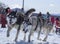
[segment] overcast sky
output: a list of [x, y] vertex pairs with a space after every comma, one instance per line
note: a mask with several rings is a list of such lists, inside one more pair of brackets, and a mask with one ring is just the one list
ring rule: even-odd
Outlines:
[[[27, 9], [31, 8], [35, 8], [36, 10], [36, 12], [40, 12], [41, 10], [42, 13], [46, 13], [48, 11], [51, 13], [58, 13], [56, 14], [60, 13], [60, 0], [23, 0], [25, 1], [24, 5], [25, 3], [24, 7], [26, 11]], [[10, 7], [12, 8], [17, 7], [21, 8], [22, 6], [22, 0], [0, 0], [0, 1], [4, 3]]]

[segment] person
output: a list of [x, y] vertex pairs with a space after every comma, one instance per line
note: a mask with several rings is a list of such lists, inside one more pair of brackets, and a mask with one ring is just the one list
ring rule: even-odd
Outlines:
[[[41, 11], [38, 15], [38, 20], [37, 27], [39, 25], [40, 28], [38, 32], [38, 36], [37, 38], [38, 40], [41, 32], [41, 31], [43, 23], [43, 19]], [[37, 28], [36, 26], [36, 28], [35, 31]], [[38, 25], [38, 23], [39, 23], [39, 24]]]
[[8, 7], [5, 9], [6, 13], [10, 13], [11, 11], [12, 10]]
[[43, 24], [44, 26], [44, 20], [46, 19], [43, 18], [43, 14], [40, 12], [37, 17], [38, 17], [38, 20], [37, 25], [35, 29], [36, 30], [39, 23], [40, 26], [40, 30], [42, 27]]
[[6, 25], [7, 23], [5, 15], [2, 14], [1, 17], [1, 26], [2, 24], [1, 28], [6, 28]]
[[0, 10], [1, 11], [0, 16], [0, 18], [1, 28], [5, 28], [7, 23], [6, 18], [5, 9], [3, 7], [2, 10]]
[[47, 23], [51, 22], [50, 21], [50, 14], [51, 13], [47, 12]]
[[60, 22], [59, 18], [56, 18], [56, 24], [55, 22], [56, 26], [55, 25], [56, 29], [56, 35], [58, 31], [60, 34]]
[[9, 19], [9, 20], [10, 25], [12, 22], [12, 18], [16, 18], [16, 15], [17, 11], [15, 11], [11, 10], [8, 6], [8, 8], [6, 8], [6, 13]]
[[54, 25], [55, 20], [54, 16], [51, 16], [51, 23]]
[[44, 22], [42, 20], [42, 15], [41, 11], [38, 15], [38, 19], [40, 22], [40, 23]]

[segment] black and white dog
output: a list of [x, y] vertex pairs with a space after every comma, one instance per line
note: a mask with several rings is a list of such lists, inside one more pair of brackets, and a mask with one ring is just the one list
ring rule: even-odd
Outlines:
[[24, 22], [28, 21], [28, 17], [31, 13], [35, 11], [35, 9], [32, 9], [28, 10], [25, 14], [22, 12], [16, 12], [15, 16], [16, 14], [16, 22], [12, 24], [11, 22], [8, 26], [7, 35], [8, 38], [10, 34], [9, 34], [12, 28], [17, 25], [18, 26], [17, 31], [17, 32], [16, 36], [15, 41], [17, 40], [20, 28], [23, 22], [26, 21]]

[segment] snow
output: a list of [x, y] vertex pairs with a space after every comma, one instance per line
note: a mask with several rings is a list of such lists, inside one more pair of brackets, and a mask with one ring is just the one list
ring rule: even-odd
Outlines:
[[[16, 33], [16, 28], [15, 27], [11, 30], [10, 35], [9, 37], [6, 36], [7, 32], [6, 34], [8, 28], [1, 28], [1, 24], [0, 27], [0, 44], [56, 44], [60, 44], [60, 35], [59, 35], [54, 32], [52, 32], [48, 35], [47, 42], [45, 42], [41, 41], [44, 39], [45, 36], [46, 35], [41, 33], [41, 37], [40, 37], [42, 40], [37, 40], [37, 34], [39, 33], [35, 32], [34, 33], [31, 38], [31, 42], [30, 43], [28, 42], [28, 38], [29, 32], [27, 32], [26, 36], [26, 40], [24, 42], [23, 36], [24, 38], [24, 34], [22, 30], [20, 30], [19, 36], [17, 42], [14, 41]], [[53, 29], [55, 29], [54, 27]]]

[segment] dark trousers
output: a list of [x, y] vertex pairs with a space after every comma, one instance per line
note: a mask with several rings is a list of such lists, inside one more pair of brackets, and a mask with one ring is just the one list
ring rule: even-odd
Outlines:
[[6, 25], [4, 24], [2, 24], [1, 28], [6, 28]]
[[60, 28], [56, 28], [56, 35], [57, 33], [58, 31], [60, 34]]

